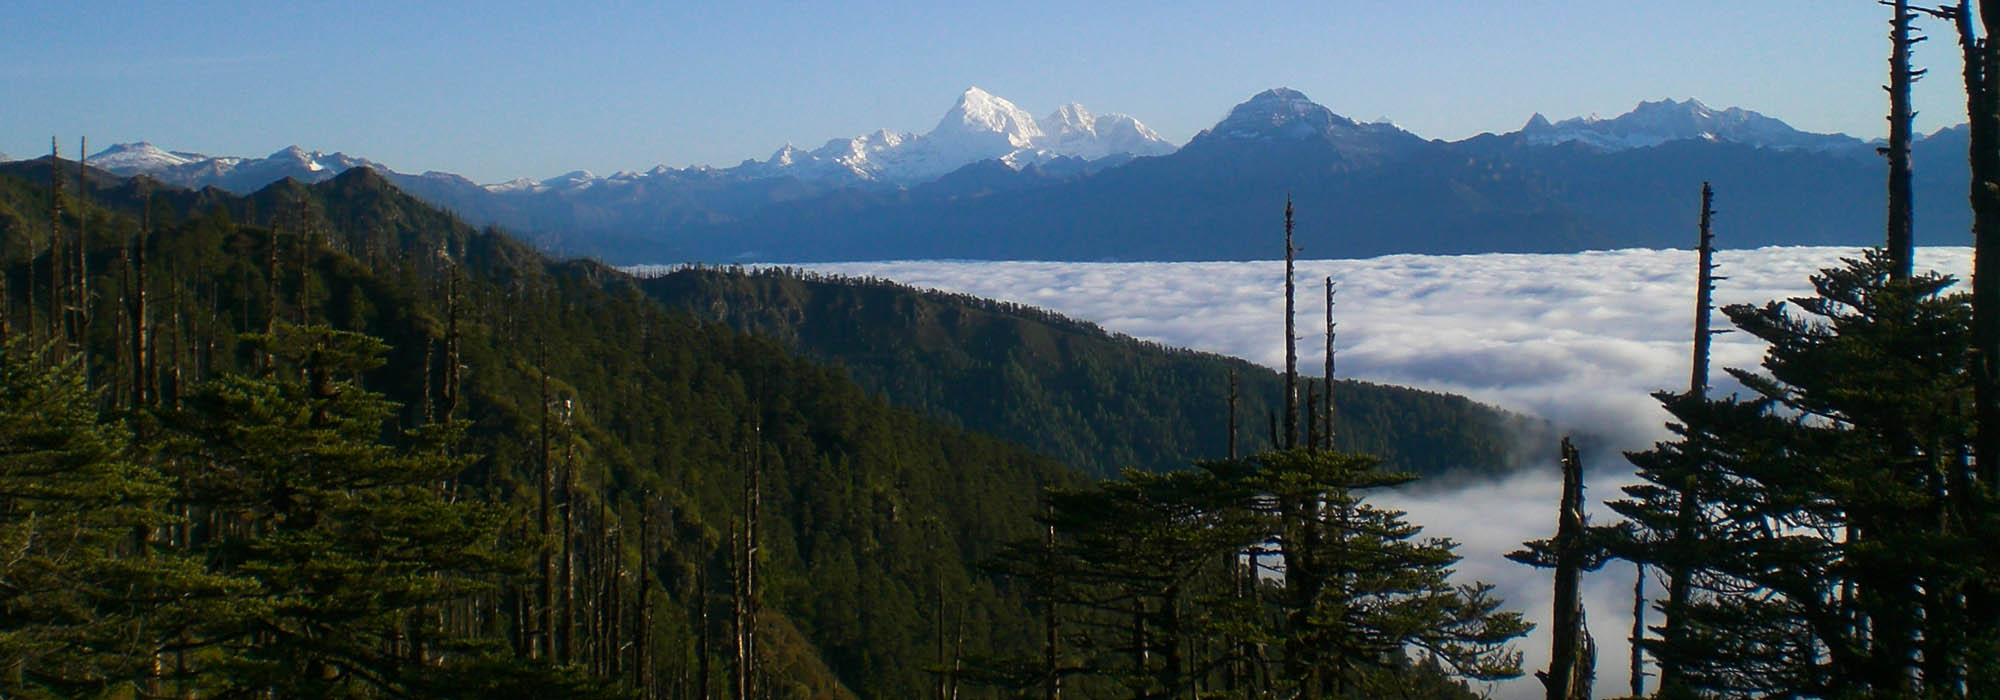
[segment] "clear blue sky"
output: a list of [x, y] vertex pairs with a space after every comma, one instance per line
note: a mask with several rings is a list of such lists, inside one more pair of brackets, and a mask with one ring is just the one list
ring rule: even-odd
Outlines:
[[[1451, 139], [1518, 128], [1531, 114], [1615, 116], [1643, 99], [1696, 97], [1711, 105], [1755, 109], [1804, 129], [1872, 137], [1884, 134], [1887, 10], [1871, 0], [1600, 0], [1322, 0], [1315, 2], [663, 2], [187, 3], [12, 0], [0, 4], [0, 151], [21, 158], [44, 152], [53, 133], [73, 152], [80, 134], [94, 145], [147, 139], [169, 149], [261, 156], [291, 144], [370, 157], [400, 171], [446, 170], [487, 182], [585, 169], [602, 172], [762, 159], [788, 141], [807, 147], [880, 128], [926, 132], [967, 85], [978, 85], [1040, 116], [1071, 100], [1100, 112], [1128, 112], [1180, 144], [1258, 90], [1287, 85], [1356, 120], [1386, 117], [1425, 137]], [[1920, 46], [1918, 59], [1933, 75], [1918, 85], [1919, 130], [1963, 122], [1955, 44], [1949, 26], [1926, 20], [1934, 39]]]

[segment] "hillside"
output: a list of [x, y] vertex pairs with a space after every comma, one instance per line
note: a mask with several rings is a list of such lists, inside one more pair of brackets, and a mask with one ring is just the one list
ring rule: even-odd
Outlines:
[[[639, 282], [648, 294], [674, 307], [777, 339], [810, 357], [843, 367], [861, 386], [940, 420], [1013, 440], [1098, 475], [1110, 476], [1127, 467], [1160, 472], [1228, 453], [1228, 377], [1233, 371], [1239, 380], [1239, 453], [1268, 448], [1270, 416], [1281, 407], [1282, 377], [1277, 372], [1242, 360], [1163, 346], [1106, 332], [1093, 325], [1037, 309], [954, 294], [916, 290], [885, 281], [826, 277], [776, 268], [753, 270], [689, 268]], [[1380, 456], [1390, 467], [1430, 476], [1486, 474], [1509, 470], [1531, 458], [1528, 447], [1554, 443], [1548, 425], [1455, 396], [1342, 379], [1335, 386], [1337, 448]]]
[[[658, 495], [653, 511], [667, 523], [652, 571], [641, 571], [636, 533], [625, 538], [615, 568], [664, 596], [653, 631], [659, 684], [692, 682], [698, 620], [725, 621], [731, 560], [724, 542], [743, 512], [745, 464], [762, 464], [763, 665], [785, 675], [772, 681], [832, 698], [856, 689], [875, 697], [914, 697], [930, 682], [924, 670], [947, 619], [965, 625], [964, 654], [1011, 653], [1030, 643], [1032, 621], [1019, 594], [974, 565], [1000, 541], [1032, 531], [1040, 487], [1077, 481], [1053, 460], [892, 407], [837, 372], [794, 357], [778, 344], [668, 311], [646, 298], [631, 278], [594, 262], [555, 262], [500, 234], [476, 230], [401, 193], [366, 168], [308, 187], [288, 180], [249, 195], [158, 189], [95, 174], [84, 198], [65, 164], [64, 231], [86, 225], [95, 302], [85, 344], [94, 381], [111, 407], [133, 395], [119, 301], [134, 283], [121, 257], [142, 232], [157, 364], [150, 372], [167, 412], [202, 379], [256, 369], [260, 357], [236, 335], [295, 318], [380, 337], [392, 348], [365, 384], [405, 406], [399, 423], [414, 427], [446, 413], [469, 421], [472, 467], [455, 481], [467, 494], [496, 501], [521, 518], [532, 508], [543, 371], [555, 403], [575, 408], [556, 453], [574, 455], [579, 485], [572, 507], [582, 532], [637, 532], [643, 492]], [[48, 323], [31, 310], [46, 300], [47, 250], [47, 160], [0, 167], [0, 242], [4, 242], [7, 314], [16, 331]], [[461, 374], [458, 391], [448, 391], [447, 348], [455, 328]], [[613, 570], [584, 558], [581, 580], [601, 580]], [[719, 637], [708, 653], [724, 669]]]

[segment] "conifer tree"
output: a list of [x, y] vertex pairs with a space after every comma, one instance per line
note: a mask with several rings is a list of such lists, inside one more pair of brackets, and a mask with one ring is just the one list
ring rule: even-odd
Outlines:
[[[360, 334], [280, 323], [273, 335], [251, 337], [275, 363], [261, 376], [226, 375], [200, 385], [173, 421], [177, 437], [171, 447], [189, 504], [208, 511], [221, 527], [197, 547], [212, 569], [254, 588], [199, 627], [204, 645], [214, 657], [207, 681], [242, 692], [273, 692], [282, 696], [321, 696], [362, 692], [405, 693], [428, 686], [432, 670], [411, 660], [431, 657], [470, 663], [484, 658], [481, 643], [434, 624], [426, 611], [491, 590], [497, 578], [518, 570], [516, 563], [493, 549], [501, 523], [500, 511], [486, 504], [447, 499], [435, 486], [463, 471], [469, 459], [451, 452], [465, 424], [437, 423], [382, 440], [398, 409], [393, 403], [358, 386], [359, 374], [380, 365], [381, 342]], [[397, 648], [427, 650], [411, 656], [384, 652]]]
[[[1879, 250], [1813, 277], [1817, 295], [1793, 300], [1802, 316], [1780, 303], [1725, 308], [1735, 325], [1770, 344], [1762, 373], [1731, 371], [1754, 394], [1748, 399], [1710, 399], [1694, 393], [1657, 394], [1671, 415], [1677, 439], [1631, 456], [1646, 483], [1627, 488], [1628, 498], [1610, 505], [1633, 522], [1639, 542], [1671, 543], [1627, 550], [1649, 564], [1684, 573], [1691, 592], [1682, 607], [1668, 606], [1669, 625], [1650, 648], [1663, 667], [1678, 669], [1677, 682], [1663, 680], [1662, 693], [1677, 697], [1693, 692], [1794, 692], [1819, 695], [1953, 694], [1991, 632], [1963, 623], [1969, 598], [1933, 593], [1963, 589], [1994, 564], [1977, 533], [1990, 531], [1991, 507], [1975, 482], [1950, 476], [1961, 466], [1971, 433], [1969, 310], [1965, 296], [1944, 293], [1951, 280], [1930, 274], [1895, 280], [1894, 261]], [[1694, 509], [1682, 508], [1679, 493], [1697, 494]]]
[[[1486, 585], [1455, 586], [1447, 582], [1454, 544], [1443, 539], [1416, 540], [1421, 528], [1404, 521], [1401, 513], [1377, 509], [1363, 502], [1360, 492], [1406, 482], [1412, 477], [1378, 471], [1374, 459], [1302, 447], [1235, 460], [1201, 463], [1198, 470], [1153, 474], [1132, 471], [1089, 488], [1052, 490], [1049, 495], [1049, 538], [1011, 543], [994, 563], [997, 569], [1030, 580], [1051, 602], [1080, 613], [1065, 619], [1063, 638], [1074, 647], [1055, 675], [1111, 681], [1136, 697], [1185, 697], [1213, 674], [1236, 678], [1227, 668], [1248, 668], [1240, 686], [1306, 698], [1392, 692], [1412, 650], [1441, 664], [1437, 673], [1489, 680], [1519, 675], [1519, 655], [1506, 646], [1530, 628], [1516, 613], [1502, 612]], [[1282, 571], [1282, 590], [1270, 598], [1237, 595], [1243, 582], [1234, 561], [1245, 552], [1254, 567]], [[1200, 660], [1185, 651], [1194, 640], [1218, 636], [1242, 641]], [[1019, 688], [1045, 683], [1050, 673], [997, 673]]]
[[154, 660], [170, 646], [175, 631], [205, 618], [221, 607], [220, 601], [245, 591], [242, 584], [204, 572], [198, 562], [182, 557], [149, 534], [177, 523], [160, 507], [172, 494], [168, 479], [128, 452], [129, 436], [121, 424], [102, 422], [76, 362], [52, 365], [15, 340], [0, 348], [0, 545], [8, 555], [0, 558], [0, 695], [15, 697], [67, 697], [157, 691], [163, 675]]

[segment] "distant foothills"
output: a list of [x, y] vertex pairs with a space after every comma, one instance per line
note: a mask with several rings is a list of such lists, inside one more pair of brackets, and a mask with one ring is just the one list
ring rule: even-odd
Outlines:
[[[144, 174], [171, 184], [248, 193], [288, 177], [311, 184], [365, 165], [405, 190], [479, 225], [506, 229], [558, 254], [595, 257], [608, 262], [783, 262], [899, 259], [1182, 260], [1263, 259], [1276, 256], [1264, 235], [1289, 196], [1297, 205], [1301, 246], [1309, 257], [1350, 258], [1399, 253], [1568, 252], [1596, 249], [1689, 246], [1702, 180], [1717, 190], [1718, 242], [1725, 247], [1873, 244], [1882, 234], [1884, 182], [1875, 143], [1843, 135], [1807, 133], [1751, 110], [1710, 108], [1695, 100], [1644, 102], [1618, 118], [1530, 119], [1520, 130], [1450, 142], [1422, 138], [1386, 121], [1357, 123], [1287, 88], [1259, 92], [1178, 149], [1133, 117], [1066, 105], [1042, 120], [976, 87], [967, 90], [933, 130], [922, 135], [883, 130], [805, 150], [787, 144], [766, 160], [599, 176], [586, 172], [484, 185], [450, 173], [405, 174], [364, 158], [288, 148], [265, 158], [219, 157], [161, 149], [149, 143], [121, 144], [90, 156], [90, 165], [124, 176]], [[1965, 205], [1967, 132], [1957, 125], [1915, 141], [1916, 234], [1920, 244], [1966, 244], [1970, 222]]]

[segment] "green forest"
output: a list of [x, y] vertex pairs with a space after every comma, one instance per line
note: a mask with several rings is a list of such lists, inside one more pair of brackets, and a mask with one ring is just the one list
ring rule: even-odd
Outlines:
[[[552, 261], [496, 231], [477, 231], [404, 195], [364, 168], [312, 187], [286, 181], [246, 197], [178, 190], [45, 158], [0, 170], [0, 234], [5, 250], [4, 526], [14, 552], [5, 576], [4, 687], [17, 696], [320, 696], [913, 697], [945, 692], [991, 697], [1019, 692], [1020, 661], [1046, 649], [1045, 613], [1079, 604], [1047, 599], [1007, 558], [1045, 529], [1051, 494], [1092, 489], [1083, 469], [1108, 475], [1122, 461], [1159, 469], [1170, 450], [1227, 449], [1223, 445], [1150, 447], [1145, 459], [1064, 453], [1065, 442], [1023, 446], [978, 432], [989, 418], [970, 413], [941, 424], [773, 341], [687, 315], [642, 282], [591, 261]], [[1431, 464], [1503, 457], [1501, 431], [1519, 420], [1459, 400], [1410, 392], [1417, 410], [1478, 411], [1487, 420], [1442, 441]], [[1054, 673], [1080, 692], [1131, 687], [1134, 670], [1101, 658]], [[1249, 435], [1273, 374], [1242, 372], [1243, 454], [1268, 446]], [[1392, 662], [1369, 681], [1455, 686], [1450, 669]], [[1105, 372], [1136, 374], [1179, 354], [1152, 347], [1138, 360], [1127, 350], [1095, 361]], [[1439, 543], [1409, 543], [1429, 561], [1425, 595], [1457, 596], [1441, 586], [1452, 555]], [[1221, 689], [1234, 653], [1212, 650], [1182, 676]], [[1210, 415], [1222, 423], [1229, 385], [1222, 360], [1189, 354], [1215, 381]], [[1174, 414], [1128, 419], [1125, 427], [1166, 435], [1190, 419]], [[1063, 646], [1112, 650], [1116, 642], [1080, 633]], [[1381, 527], [1391, 549], [1415, 532], [1391, 522]], [[1268, 678], [1285, 677], [1285, 654], [1267, 654]], [[1277, 514], [1242, 503], [1239, 515], [1277, 522]], [[1370, 662], [1403, 658], [1373, 647]]]
[[[1160, 472], [1187, 467], [1190, 462], [1231, 453], [1231, 385], [1236, 397], [1234, 444], [1239, 455], [1263, 451], [1283, 442], [1273, 427], [1284, 402], [1281, 373], [1240, 359], [1176, 348], [1105, 332], [1094, 325], [1030, 307], [941, 292], [915, 290], [886, 280], [829, 277], [789, 268], [690, 268], [639, 282], [652, 296], [676, 308], [786, 343], [814, 359], [840, 366], [865, 388], [938, 419], [1012, 440], [1099, 477], [1112, 477], [1129, 468]], [[1501, 475], [1552, 457], [1555, 437], [1547, 423], [1447, 394], [1341, 379], [1332, 386], [1335, 449], [1380, 457], [1386, 467], [1435, 479]], [[1311, 379], [1307, 392], [1321, 402], [1328, 393], [1323, 382]]]

